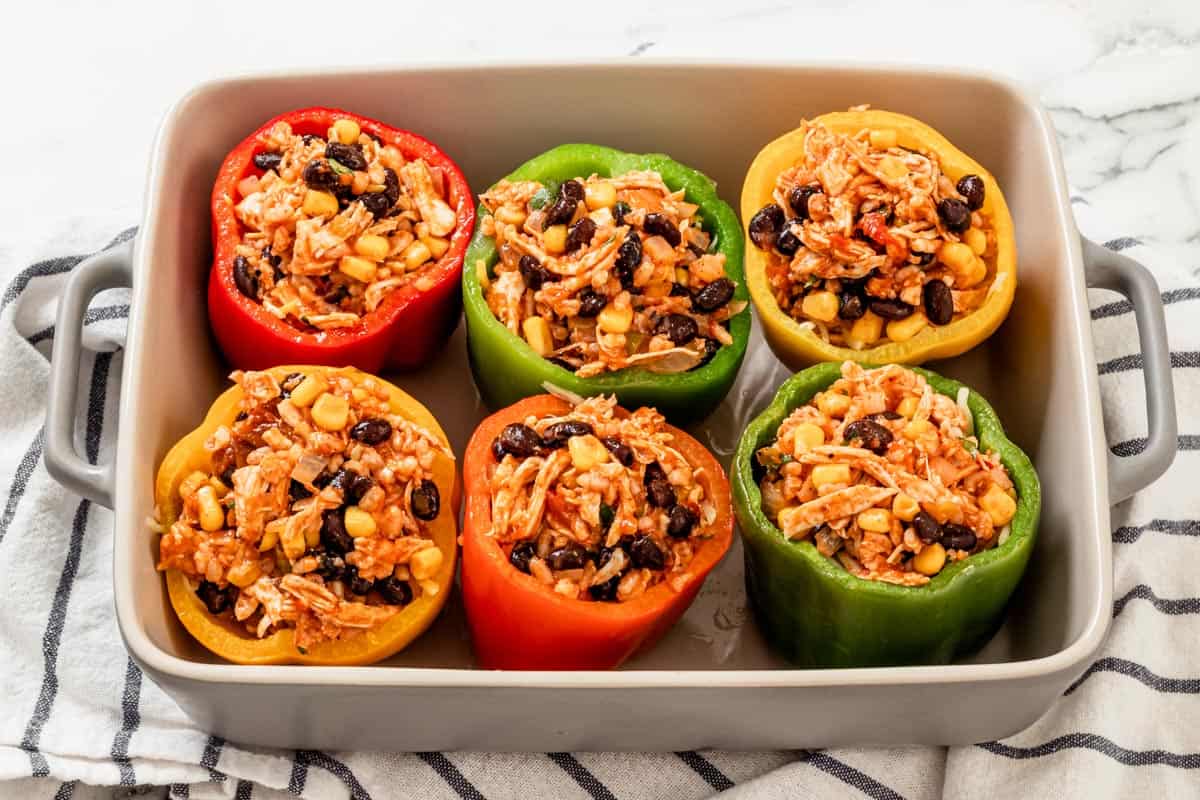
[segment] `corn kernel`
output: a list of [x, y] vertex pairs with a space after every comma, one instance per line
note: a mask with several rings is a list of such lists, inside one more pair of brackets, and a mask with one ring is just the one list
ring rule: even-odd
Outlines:
[[261, 572], [257, 562], [253, 561], [247, 561], [235, 565], [229, 569], [226, 575], [229, 582], [240, 588], [246, 588], [255, 582], [260, 576]]
[[884, 322], [882, 318], [868, 310], [864, 315], [854, 322], [846, 335], [847, 343], [854, 349], [858, 350], [873, 345], [880, 337], [882, 333]]
[[877, 508], [871, 508], [858, 513], [857, 520], [860, 529], [868, 531], [882, 533], [889, 533], [892, 523], [892, 516], [890, 512], [885, 509]]
[[595, 466], [608, 460], [609, 452], [595, 436], [590, 435], [574, 436], [568, 440], [568, 450], [573, 466], [580, 471], [587, 471]]
[[813, 484], [818, 487], [830, 484], [847, 484], [850, 480], [850, 469], [848, 464], [822, 464], [814, 467], [811, 473]]
[[672, 286], [669, 282], [656, 281], [646, 285], [643, 291], [643, 295], [648, 298], [661, 298], [669, 296]]
[[357, 142], [361, 132], [360, 126], [356, 121], [349, 119], [339, 119], [334, 122], [332, 127], [334, 136], [343, 144], [353, 144]]
[[927, 323], [926, 317], [919, 311], [903, 319], [889, 321], [886, 328], [888, 338], [895, 342], [905, 342], [917, 335], [920, 331], [924, 329]]
[[794, 444], [793, 449], [795, 456], [825, 443], [825, 437], [823, 429], [818, 425], [811, 423], [801, 423], [793, 430]]
[[597, 323], [601, 330], [608, 333], [626, 333], [631, 327], [633, 314], [632, 307], [626, 306], [619, 308], [610, 303], [600, 312], [597, 318]]
[[349, 506], [344, 513], [344, 525], [347, 533], [354, 538], [368, 537], [375, 533], [377, 527], [374, 517], [369, 513], [355, 506]]
[[585, 202], [588, 209], [611, 208], [616, 202], [616, 190], [612, 183], [605, 181], [588, 182], [585, 186]]
[[977, 256], [982, 256], [987, 248], [987, 237], [985, 233], [978, 228], [972, 227], [963, 234], [963, 240]]
[[260, 540], [257, 549], [261, 552], [265, 552], [274, 548], [277, 544], [279, 540], [279, 535], [278, 531], [268, 528]]
[[554, 255], [559, 255], [565, 252], [567, 233], [567, 229], [565, 225], [555, 225], [544, 230], [542, 235], [544, 247], [547, 253]]
[[944, 566], [946, 561], [946, 551], [940, 543], [933, 543], [924, 546], [914, 558], [912, 563], [915, 570], [926, 576], [932, 576], [938, 574]]
[[526, 212], [522, 208], [506, 205], [500, 207], [494, 212], [494, 216], [497, 221], [509, 225], [519, 227], [523, 225], [527, 218]]
[[905, 177], [908, 173], [908, 169], [900, 159], [892, 156], [886, 156], [880, 160], [879, 167], [884, 176], [893, 180], [899, 180]]
[[950, 500], [937, 500], [925, 506], [932, 517], [940, 524], [947, 522], [960, 522], [962, 517], [962, 510], [960, 506]]
[[524, 337], [532, 349], [541, 356], [545, 356], [554, 350], [552, 337], [548, 321], [543, 317], [527, 317], [522, 324], [522, 329]]
[[306, 540], [303, 534], [297, 526], [289, 526], [279, 533], [280, 544], [285, 557], [292, 561], [298, 560], [305, 552], [307, 548]]
[[444, 561], [443, 555], [440, 549], [435, 546], [426, 548], [415, 553], [411, 558], [409, 566], [412, 576], [419, 581], [431, 579], [438, 573]]
[[422, 597], [435, 597], [440, 593], [441, 589], [440, 585], [436, 581], [430, 580], [419, 581], [419, 585]]
[[428, 236], [430, 237], [424, 237], [420, 240], [430, 251], [434, 259], [440, 259], [449, 248], [449, 241], [440, 237]]
[[349, 404], [344, 397], [327, 392], [319, 396], [313, 405], [311, 413], [314, 421], [318, 426], [327, 431], [340, 431], [346, 426], [349, 416]]
[[212, 487], [217, 497], [222, 498], [229, 492], [229, 488], [216, 476], [211, 476], [208, 480], [208, 484]]
[[895, 517], [905, 522], [911, 522], [920, 511], [920, 507], [916, 500], [909, 495], [904, 493], [899, 493], [894, 497], [892, 511]]
[[366, 283], [372, 282], [376, 275], [376, 265], [363, 257], [347, 255], [342, 257], [339, 261], [339, 271], [356, 280]]
[[196, 470], [189, 474], [181, 483], [179, 489], [180, 498], [187, 499], [195, 495], [199, 488], [208, 482], [209, 476], [202, 471]]
[[980, 505], [990, 516], [994, 526], [1001, 527], [1009, 523], [1015, 514], [1016, 510], [1016, 501], [997, 485], [993, 484], [980, 500]]
[[338, 211], [338, 202], [335, 196], [327, 192], [315, 190], [308, 190], [305, 195], [302, 206], [304, 213], [311, 217], [322, 217], [335, 215]]
[[805, 296], [802, 302], [802, 311], [805, 316], [823, 322], [830, 322], [836, 318], [839, 308], [839, 302], [837, 296], [828, 291], [816, 291]]
[[224, 527], [225, 519], [225, 511], [218, 501], [212, 486], [206, 485], [199, 488], [196, 493], [196, 497], [199, 507], [199, 515], [201, 526], [205, 531], [217, 531]]
[[390, 249], [390, 245], [386, 237], [370, 234], [365, 234], [358, 237], [354, 245], [355, 252], [373, 261], [380, 261], [388, 256]]
[[685, 267], [676, 267], [675, 272], [675, 276], [676, 282], [683, 286], [689, 286], [690, 275], [688, 271]]
[[903, 434], [910, 439], [916, 439], [933, 431], [934, 427], [927, 419], [916, 419], [909, 422], [903, 429]]
[[872, 148], [883, 150], [889, 149], [897, 146], [898, 142], [898, 134], [896, 130], [892, 129], [881, 129], [877, 130], [871, 130], [869, 134], [869, 141]]
[[903, 417], [911, 419], [916, 412], [920, 401], [918, 397], [909, 395], [903, 398], [898, 405], [896, 411]]
[[309, 525], [304, 531], [304, 537], [307, 548], [311, 549], [317, 547], [320, 543], [321, 529], [321, 525]]
[[484, 259], [476, 259], [475, 266], [476, 276], [480, 284], [482, 290], [485, 291], [489, 288], [490, 280], [488, 273], [487, 265]]
[[958, 275], [959, 281], [959, 285], [964, 288], [977, 285], [985, 279], [987, 274], [987, 268], [985, 263], [979, 258], [974, 256], [966, 271]]
[[314, 375], [307, 375], [292, 392], [289, 399], [293, 405], [299, 408], [304, 408], [310, 406], [322, 392], [326, 390], [327, 384], [321, 377]]
[[940, 248], [937, 255], [938, 260], [957, 275], [965, 273], [975, 259], [975, 255], [969, 246], [961, 242], [945, 242]]
[[402, 254], [402, 257], [408, 269], [414, 269], [420, 266], [432, 258], [432, 253], [429, 247], [421, 240], [416, 240], [406, 248]]
[[834, 392], [827, 391], [820, 393], [817, 397], [817, 408], [828, 417], [842, 417], [849, 409], [850, 405], [850, 401], [847, 396]]
[[777, 525], [782, 532], [789, 538], [794, 538], [803, 532], [804, 528], [796, 518], [802, 516], [806, 513], [797, 506], [789, 506], [779, 511], [777, 517]]

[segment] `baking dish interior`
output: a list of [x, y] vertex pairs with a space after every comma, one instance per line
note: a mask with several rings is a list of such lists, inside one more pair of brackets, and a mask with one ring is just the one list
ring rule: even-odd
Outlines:
[[[185, 633], [170, 609], [161, 577], [154, 569], [156, 543], [142, 522], [152, 509], [154, 470], [169, 447], [199, 422], [212, 399], [227, 385], [227, 371], [208, 332], [204, 292], [211, 257], [209, 201], [213, 178], [225, 153], [264, 120], [287, 109], [322, 104], [339, 106], [425, 135], [453, 156], [477, 193], [532, 155], [564, 142], [591, 141], [633, 151], [661, 151], [714, 177], [725, 200], [737, 208], [743, 173], [760, 147], [804, 118], [862, 103], [913, 115], [931, 124], [992, 171], [1004, 190], [1017, 226], [1020, 283], [1010, 319], [990, 341], [961, 357], [929, 366], [971, 385], [991, 400], [1013, 439], [1034, 459], [1043, 483], [1044, 505], [1037, 549], [1002, 630], [990, 644], [960, 667], [964, 680], [975, 664], [1001, 664], [1051, 658], [1068, 651], [1082, 659], [1098, 642], [1107, 620], [1108, 516], [1099, 410], [1082, 270], [1052, 133], [1044, 116], [1021, 93], [1001, 81], [931, 70], [626, 62], [615, 64], [465, 67], [296, 75], [223, 81], [198, 88], [173, 109], [157, 141], [136, 265], [135, 298], [122, 401], [115, 547], [118, 611], [124, 634], [133, 651], [204, 663], [219, 663]], [[746, 607], [740, 545], [736, 543], [684, 619], [656, 648], [627, 664], [626, 670], [762, 670], [787, 666], [767, 650]], [[461, 326], [432, 365], [420, 373], [388, 377], [435, 411], [458, 453], [484, 411], [472, 387]], [[788, 374], [755, 332], [742, 374], [723, 406], [695, 431], [727, 464], [738, 434]], [[383, 665], [465, 670], [473, 666], [461, 605], [455, 596], [429, 633]]]

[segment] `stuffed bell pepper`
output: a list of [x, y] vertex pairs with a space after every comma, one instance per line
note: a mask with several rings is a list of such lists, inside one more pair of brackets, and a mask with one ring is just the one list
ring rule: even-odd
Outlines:
[[617, 666], [638, 650], [648, 648], [673, 626], [696, 596], [706, 576], [727, 552], [733, 534], [728, 482], [720, 465], [704, 447], [647, 407], [628, 413], [610, 396], [566, 399], [538, 394], [489, 416], [472, 435], [463, 461], [467, 500], [464, 525], [462, 587], [476, 657], [482, 667], [514, 669], [604, 669]]
[[851, 359], [869, 363], [916, 363], [960, 354], [990, 336], [1007, 316], [1016, 289], [1016, 253], [1012, 219], [997, 183], [990, 174], [929, 126], [904, 115], [864, 108], [821, 116], [767, 145], [754, 160], [745, 179], [741, 203], [748, 236], [747, 279], [769, 343], [780, 359], [796, 370], [819, 361]]
[[593, 145], [563, 145], [534, 158], [481, 195], [480, 224], [468, 253], [463, 282], [469, 352], [477, 386], [489, 407], [500, 408], [555, 385], [578, 395], [613, 394], [628, 407], [653, 406], [675, 422], [703, 418], [728, 392], [744, 355], [751, 324], [742, 273], [743, 242], [734, 212], [717, 196], [714, 184], [705, 176], [662, 155], [632, 154]]
[[238, 369], [262, 369], [283, 363], [352, 365], [370, 372], [415, 367], [428, 360], [444, 343], [460, 316], [459, 278], [474, 219], [473, 199], [462, 173], [447, 155], [420, 136], [339, 110], [310, 107], [273, 118], [238, 145], [223, 162], [212, 195], [214, 261], [208, 287], [209, 317], [216, 339], [229, 362]]
[[735, 504], [745, 547], [748, 593], [768, 640], [786, 657], [801, 666], [838, 667], [943, 663], [980, 647], [995, 631], [1032, 552], [1040, 507], [1040, 485], [1029, 459], [1007, 439], [994, 411], [981, 397], [960, 384], [924, 370], [894, 365], [872, 368], [851, 362], [822, 364], [798, 373], [782, 385], [772, 404], [745, 431], [733, 460]]
[[165, 571], [170, 600], [182, 624], [199, 643], [223, 658], [239, 664], [367, 664], [393, 655], [425, 630], [443, 607], [455, 573], [458, 499], [454, 461], [445, 435], [429, 412], [397, 387], [353, 369], [301, 366], [232, 374], [236, 385], [217, 399], [201, 426], [178, 443], [164, 459], [157, 477], [154, 527], [158, 533], [158, 569]]

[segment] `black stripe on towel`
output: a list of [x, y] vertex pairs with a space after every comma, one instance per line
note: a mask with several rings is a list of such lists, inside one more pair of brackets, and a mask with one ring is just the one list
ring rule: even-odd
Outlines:
[[552, 760], [595, 800], [615, 800], [615, 796], [585, 767], [571, 754], [567, 752], [551, 752], [546, 755]]
[[874, 800], [904, 800], [903, 796], [857, 769], [823, 752], [807, 752], [801, 754], [799, 760], [832, 775], [851, 787], [855, 788]]
[[1113, 614], [1114, 618], [1121, 613], [1129, 602], [1135, 599], [1147, 600], [1159, 612], [1170, 615], [1200, 614], [1200, 598], [1163, 599], [1158, 597], [1150, 586], [1143, 584], [1138, 584], [1123, 596], [1114, 602]]
[[1182, 754], [1159, 750], [1134, 751], [1123, 748], [1101, 735], [1092, 733], [1069, 733], [1033, 747], [1019, 747], [996, 742], [983, 743], [976, 746], [996, 755], [1018, 760], [1042, 757], [1071, 749], [1089, 749], [1107, 756], [1127, 766], [1163, 765], [1184, 769], [1200, 769], [1200, 753], [1190, 753]]
[[[83, 322], [85, 326], [103, 320], [124, 319], [129, 316], [130, 308], [129, 304], [115, 304], [117, 305], [104, 306], [88, 309], [85, 313]], [[36, 345], [45, 340], [54, 338], [55, 333], [55, 326], [51, 325], [25, 338], [30, 345]]]
[[[73, 524], [68, 550], [54, 597], [47, 626], [43, 635], [44, 675], [38, 698], [22, 739], [21, 748], [29, 753], [33, 777], [46, 777], [49, 773], [48, 763], [39, 750], [40, 735], [49, 718], [58, 689], [57, 658], [70, 597], [79, 566], [83, 540], [86, 531], [91, 501], [84, 499], [78, 505]], [[85, 439], [86, 454], [90, 463], [96, 463], [102, 433], [108, 374], [113, 353], [98, 353], [94, 359], [87, 415], [87, 429]]]
[[[1127, 457], [1139, 454], [1144, 451], [1148, 441], [1146, 437], [1140, 437], [1134, 439], [1126, 440], [1113, 445], [1109, 448], [1112, 453], [1119, 457]], [[1179, 451], [1191, 451], [1200, 450], [1200, 435], [1185, 435], [1178, 436], [1177, 447]]]
[[223, 782], [226, 778], [225, 774], [216, 769], [225, 741], [222, 737], [210, 735], [207, 740], [200, 761], [200, 766], [208, 770], [211, 782]]
[[[1120, 300], [1098, 306], [1090, 311], [1093, 320], [1118, 316], [1133, 312], [1133, 307], [1129, 300]], [[1184, 287], [1163, 292], [1161, 296], [1164, 305], [1169, 305], [1177, 302], [1200, 299], [1200, 287]]]
[[41, 458], [44, 446], [44, 427], [39, 429], [18, 465], [10, 489], [3, 513], [0, 517], [0, 542], [2, 542], [16, 513], [17, 507], [27, 488], [29, 479]]
[[371, 796], [360, 783], [347, 765], [323, 752], [319, 751], [303, 751], [304, 759], [308, 765], [319, 767], [332, 774], [340, 780], [349, 788], [352, 800], [370, 800]]
[[69, 800], [73, 797], [77, 782], [73, 780], [73, 781], [64, 782], [55, 793], [54, 800]]
[[253, 785], [251, 782], [244, 780], [239, 780], [236, 786], [235, 795], [235, 800], [251, 800], [253, 789]]
[[168, 795], [169, 800], [187, 800], [190, 796], [190, 785], [182, 783], [170, 784]]
[[1135, 542], [1147, 531], [1163, 533], [1170, 535], [1188, 536], [1193, 537], [1200, 536], [1200, 520], [1178, 520], [1154, 519], [1144, 525], [1138, 526], [1120, 526], [1113, 534], [1114, 543], [1126, 544]]
[[484, 796], [471, 782], [467, 780], [453, 763], [442, 752], [422, 752], [417, 754], [430, 767], [464, 800], [485, 800]]
[[[64, 256], [37, 262], [19, 273], [9, 284], [0, 298], [0, 312], [19, 296], [34, 278], [61, 274], [69, 271], [81, 262], [95, 253], [84, 255]], [[132, 238], [138, 230], [134, 227], [122, 231], [99, 252], [108, 250]]]
[[1135, 237], [1120, 237], [1104, 242], [1103, 246], [1111, 251], [1119, 252], [1142, 244], [1141, 240]]
[[1192, 678], [1167, 678], [1158, 675], [1141, 664], [1117, 657], [1104, 657], [1091, 664], [1083, 674], [1063, 692], [1064, 696], [1070, 695], [1095, 674], [1107, 672], [1120, 674], [1137, 680], [1148, 687], [1160, 693], [1183, 694], [1200, 694], [1200, 679]]
[[299, 796], [303, 793], [307, 778], [308, 765], [306, 751], [298, 750], [294, 752], [292, 766], [287, 791], [292, 794]]
[[706, 781], [710, 786], [719, 793], [736, 785], [724, 773], [708, 760], [695, 751], [676, 752], [679, 758]]
[[111, 756], [118, 767], [121, 785], [130, 786], [136, 785], [135, 771], [128, 756], [129, 746], [132, 736], [140, 724], [139, 704], [142, 681], [142, 672], [130, 658], [127, 663], [122, 701], [122, 725], [115, 736], [111, 750]]
[[[1097, 369], [1099, 375], [1111, 374], [1125, 371], [1142, 370], [1144, 366], [1142, 354], [1138, 353], [1115, 358], [1098, 364]], [[1195, 368], [1200, 367], [1200, 351], [1171, 351], [1170, 356], [1171, 369]]]

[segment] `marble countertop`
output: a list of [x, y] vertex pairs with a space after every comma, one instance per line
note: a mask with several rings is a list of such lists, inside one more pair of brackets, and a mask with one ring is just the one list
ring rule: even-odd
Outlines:
[[1200, 3], [1190, 0], [1140, 2], [1001, 3], [966, 0], [914, 4], [904, 20], [893, 5], [880, 2], [820, 2], [803, 6], [763, 0], [742, 3], [665, 0], [645, 6], [617, 3], [579, 9], [549, 4], [412, 1], [371, 5], [372, 20], [345, 6], [297, 0], [281, 15], [279, 4], [188, 2], [155, 3], [137, 0], [116, 11], [94, 4], [67, 2], [24, 4], [7, 12], [9, 31], [22, 31], [0, 51], [4, 102], [10, 110], [0, 131], [6, 190], [0, 193], [2, 218], [35, 236], [61, 232], [63, 219], [111, 220], [114, 231], [139, 221], [146, 166], [154, 132], [166, 109], [192, 85], [212, 77], [261, 70], [462, 60], [633, 57], [751, 58], [769, 60], [860, 60], [953, 65], [993, 70], [1026, 83], [1040, 93], [1060, 134], [1070, 181], [1103, 216], [1177, 257], [1181, 265], [1200, 273]]

